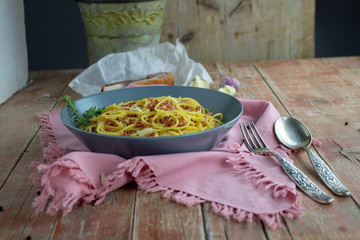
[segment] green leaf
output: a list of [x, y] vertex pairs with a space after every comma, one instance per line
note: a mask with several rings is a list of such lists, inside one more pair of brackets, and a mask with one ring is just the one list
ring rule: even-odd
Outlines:
[[83, 115], [79, 114], [79, 110], [76, 107], [75, 103], [72, 101], [70, 96], [66, 95], [62, 98], [62, 101], [66, 102], [71, 111], [75, 121], [77, 123], [77, 127], [86, 127], [94, 116], [100, 115], [105, 108], [106, 107], [101, 108], [97, 108], [94, 106], [85, 111], [85, 112]]

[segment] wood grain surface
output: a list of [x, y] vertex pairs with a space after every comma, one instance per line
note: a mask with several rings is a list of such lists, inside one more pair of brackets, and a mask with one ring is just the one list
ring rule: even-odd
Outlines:
[[290, 155], [296, 165], [336, 200], [330, 205], [318, 204], [303, 193], [301, 202], [305, 210], [303, 215], [296, 219], [282, 219], [285, 227], [275, 230], [270, 230], [256, 217], [252, 223], [246, 222], [239, 223], [231, 219], [227, 220], [213, 213], [209, 203], [199, 204], [189, 208], [163, 198], [161, 193], [149, 194], [137, 189], [136, 183], [131, 183], [107, 195], [104, 201], [98, 206], [77, 207], [71, 212], [65, 215], [60, 211], [52, 217], [45, 213], [35, 213], [31, 204], [37, 193], [28, 177], [33, 170], [28, 167], [31, 161], [44, 161], [39, 137], [40, 123], [36, 113], [60, 110], [65, 104], [59, 100], [67, 93], [75, 99], [81, 97], [67, 86], [68, 82], [83, 70], [72, 70], [42, 71], [30, 72], [31, 84], [17, 93], [0, 107], [1, 113], [0, 164], [0, 239], [166, 239], [311, 239], [360, 239], [360, 187], [360, 57], [244, 62], [203, 64], [215, 82], [211, 87], [217, 89], [219, 80], [225, 76], [231, 76], [240, 80], [241, 86], [236, 95], [241, 98], [267, 100], [272, 102], [281, 115], [291, 115], [304, 122], [312, 133], [313, 137], [321, 141], [322, 146], [311, 146], [328, 164], [352, 194], [350, 197], [338, 197], [331, 193], [317, 176], [305, 152], [297, 152]]
[[315, 0], [309, 0], [212, 0], [167, 0], [167, 3], [161, 37], [161, 42], [168, 41], [174, 43], [178, 39], [184, 44], [190, 57], [196, 61], [203, 63], [224, 62], [235, 62], [247, 60], [270, 60], [287, 59], [310, 58], [314, 56]]

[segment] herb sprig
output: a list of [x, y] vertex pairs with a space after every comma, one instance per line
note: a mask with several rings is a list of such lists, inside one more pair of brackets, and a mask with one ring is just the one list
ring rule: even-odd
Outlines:
[[75, 103], [72, 101], [70, 96], [66, 95], [62, 98], [62, 101], [66, 102], [69, 107], [70, 108], [75, 121], [77, 123], [77, 127], [86, 127], [94, 116], [100, 115], [105, 108], [106, 107], [101, 108], [97, 108], [94, 106], [85, 111], [83, 115], [79, 113], [79, 111], [76, 107]]

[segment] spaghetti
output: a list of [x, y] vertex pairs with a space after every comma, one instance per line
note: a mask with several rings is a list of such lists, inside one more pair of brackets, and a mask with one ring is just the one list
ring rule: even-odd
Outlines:
[[82, 129], [87, 131], [110, 135], [123, 136], [128, 136], [153, 137], [179, 135], [193, 133], [210, 129], [222, 125], [222, 113], [213, 114], [203, 107], [195, 100], [191, 98], [176, 98], [168, 96], [151, 97], [136, 101], [122, 102], [118, 104], [113, 104], [105, 108], [101, 114], [91, 119], [90, 123]]

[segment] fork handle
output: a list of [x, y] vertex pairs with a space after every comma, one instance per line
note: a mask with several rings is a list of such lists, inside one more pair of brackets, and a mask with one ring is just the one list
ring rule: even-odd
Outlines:
[[274, 152], [270, 153], [275, 156], [279, 161], [283, 169], [287, 174], [303, 192], [318, 202], [327, 204], [332, 202], [334, 199], [329, 196], [324, 192], [316, 185], [300, 170], [292, 164], [278, 154]]
[[350, 195], [350, 191], [344, 186], [324, 161], [317, 155], [308, 147], [303, 148], [305, 149], [308, 154], [315, 169], [323, 181], [329, 188], [331, 190], [336, 194], [342, 196], [346, 196]]

